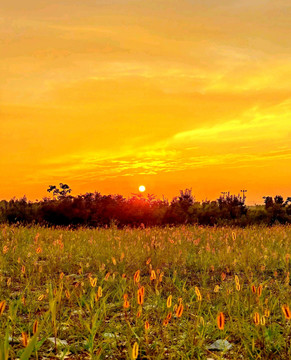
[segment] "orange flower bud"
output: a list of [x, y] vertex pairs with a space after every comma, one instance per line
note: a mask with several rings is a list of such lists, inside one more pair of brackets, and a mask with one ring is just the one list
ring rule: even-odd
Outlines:
[[287, 320], [290, 320], [291, 318], [291, 312], [288, 305], [284, 305], [281, 307], [284, 315]]
[[151, 281], [156, 279], [156, 274], [154, 270], [152, 270], [151, 273], [150, 279]]
[[181, 317], [183, 312], [184, 307], [182, 303], [180, 303], [176, 311], [176, 315], [177, 317]]
[[225, 321], [225, 317], [223, 313], [221, 311], [217, 317], [217, 323], [219, 330], [223, 330], [224, 328]]
[[90, 281], [91, 287], [94, 287], [92, 288], [96, 287], [97, 282], [97, 278], [93, 278], [91, 277], [89, 279]]
[[4, 300], [0, 302], [0, 315], [2, 315], [5, 309], [6, 305], [6, 301]]
[[28, 337], [26, 333], [24, 332], [22, 332], [22, 343], [25, 348], [28, 344]]
[[123, 306], [125, 309], [129, 308], [130, 304], [128, 300], [125, 300]]
[[137, 270], [134, 275], [134, 282], [137, 283], [140, 281], [140, 270]]
[[163, 326], [167, 327], [165, 326], [167, 326], [169, 322], [168, 319], [164, 319], [163, 322]]
[[137, 342], [135, 342], [132, 349], [132, 358], [133, 360], [137, 359], [138, 355], [139, 346]]
[[38, 322], [36, 319], [33, 325], [33, 334], [35, 334], [37, 332], [38, 328]]
[[258, 312], [257, 311], [254, 315], [254, 322], [256, 326], [260, 324], [260, 316]]
[[262, 285], [259, 285], [257, 289], [257, 295], [260, 297], [262, 293]]

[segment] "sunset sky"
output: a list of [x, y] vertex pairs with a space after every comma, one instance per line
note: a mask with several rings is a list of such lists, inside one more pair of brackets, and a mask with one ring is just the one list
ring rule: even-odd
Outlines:
[[217, 198], [223, 190], [237, 194], [242, 189], [247, 189], [247, 204], [261, 203], [264, 195], [291, 195], [291, 2], [286, 0], [39, 0], [1, 0], [0, 16], [0, 199], [25, 196], [32, 200], [46, 196], [48, 186], [64, 182], [71, 186], [74, 195], [96, 190], [104, 194], [117, 193], [127, 196], [138, 191], [138, 186], [144, 184], [147, 192], [170, 198], [178, 194], [180, 189], [191, 188], [197, 200]]

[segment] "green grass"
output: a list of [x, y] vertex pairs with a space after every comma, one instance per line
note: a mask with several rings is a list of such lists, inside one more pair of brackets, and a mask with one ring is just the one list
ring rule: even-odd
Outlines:
[[[291, 293], [290, 279], [291, 227], [256, 227], [244, 229], [191, 227], [139, 229], [84, 229], [76, 230], [15, 227], [1, 226], [0, 231], [0, 302], [6, 300], [6, 306], [0, 318], [0, 359], [133, 359], [132, 350], [134, 343], [138, 344], [138, 359], [291, 359], [291, 320], [286, 319], [282, 310], [283, 305], [290, 305]], [[208, 346], [218, 339], [227, 339], [233, 347], [225, 352], [208, 350]], [[217, 317], [221, 311], [225, 317], [225, 329], [218, 329]], [[144, 286], [144, 297], [142, 305], [138, 304], [138, 289]], [[180, 318], [175, 312], [179, 304], [183, 304], [183, 312]], [[29, 336], [28, 347], [23, 345], [22, 332]], [[134, 282], [134, 274], [140, 269], [140, 282]], [[37, 333], [33, 335], [33, 325], [36, 319], [39, 324]], [[167, 297], [172, 294], [172, 306], [167, 308]], [[124, 307], [124, 294], [128, 295], [129, 307]], [[259, 313], [260, 325], [254, 322], [255, 313]], [[166, 327], [164, 320], [168, 317], [172, 317]], [[150, 325], [149, 330], [144, 329], [146, 320]], [[259, 297], [257, 289], [261, 284], [262, 290]], [[256, 287], [256, 292], [252, 292], [252, 285]], [[202, 295], [200, 301], [197, 288]]]

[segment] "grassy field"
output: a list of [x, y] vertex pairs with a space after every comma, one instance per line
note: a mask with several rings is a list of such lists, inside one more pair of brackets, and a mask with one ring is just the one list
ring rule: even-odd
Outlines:
[[[80, 230], [50, 229], [1, 226], [0, 234], [0, 359], [155, 359], [291, 359], [291, 291], [290, 281], [291, 227], [255, 228], [242, 229], [189, 227], [124, 230], [112, 229]], [[216, 340], [227, 340], [231, 345], [231, 349], [219, 350], [209, 348]]]

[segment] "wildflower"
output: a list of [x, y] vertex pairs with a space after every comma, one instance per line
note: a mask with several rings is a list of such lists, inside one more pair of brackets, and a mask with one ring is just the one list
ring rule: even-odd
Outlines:
[[254, 293], [256, 293], [256, 289], [255, 285], [252, 285], [251, 287], [252, 293], [256, 294]]
[[176, 311], [176, 315], [177, 317], [181, 317], [183, 312], [184, 307], [182, 303], [180, 303]]
[[45, 295], [44, 296], [43, 294], [39, 296], [37, 300], [40, 301], [42, 301], [44, 299]]
[[223, 273], [222, 271], [221, 276], [222, 281], [224, 281], [226, 277], [226, 273], [224, 271]]
[[236, 290], [239, 291], [241, 290], [240, 284], [238, 282], [236, 285]]
[[232, 232], [232, 238], [234, 242], [236, 239], [236, 233], [234, 232]]
[[265, 316], [262, 316], [261, 319], [261, 325], [263, 325], [264, 327], [265, 323]]
[[128, 300], [125, 300], [123, 306], [125, 309], [129, 308], [130, 304]]
[[169, 312], [166, 318], [169, 320], [171, 320], [172, 316], [172, 312]]
[[151, 258], [149, 258], [146, 263], [146, 265], [149, 265], [151, 261]]
[[259, 285], [257, 289], [257, 295], [260, 297], [262, 293], [262, 285]]
[[65, 290], [65, 295], [67, 299], [70, 299], [71, 295], [70, 297], [70, 292], [67, 290]]
[[163, 320], [163, 326], [167, 327], [166, 326], [168, 325], [169, 321], [167, 318]]
[[152, 270], [151, 273], [150, 279], [151, 281], [156, 279], [156, 274], [154, 270]]
[[218, 293], [220, 289], [219, 285], [216, 285], [214, 289], [214, 292], [217, 293]]
[[289, 320], [291, 319], [291, 312], [288, 305], [283, 305], [281, 308], [286, 319]]
[[270, 310], [269, 309], [265, 309], [264, 313], [265, 317], [269, 317], [270, 315]]
[[239, 284], [239, 279], [237, 275], [235, 275], [235, 283], [238, 284]]
[[38, 328], [38, 322], [36, 319], [33, 325], [33, 334], [35, 334], [37, 332]]
[[224, 329], [225, 319], [225, 317], [223, 313], [221, 311], [217, 317], [217, 324], [219, 329], [222, 330]]
[[142, 305], [144, 301], [144, 291], [141, 291], [141, 290], [143, 287], [140, 289], [139, 289], [137, 294], [138, 302], [139, 305]]
[[64, 274], [65, 273], [61, 272], [59, 277], [61, 278], [59, 279], [63, 279], [64, 275]]
[[257, 311], [254, 315], [254, 322], [256, 326], [260, 324], [260, 316], [258, 312]]
[[139, 318], [140, 318], [142, 311], [140, 309], [137, 313], [136, 317]]
[[105, 276], [105, 280], [107, 281], [110, 276], [110, 272], [108, 272]]
[[195, 287], [195, 292], [197, 296], [198, 301], [201, 301], [202, 299], [202, 297], [199, 289], [197, 288], [199, 287]]
[[42, 252], [42, 248], [40, 247], [39, 246], [36, 250], [37, 255], [38, 254]]
[[24, 332], [22, 332], [22, 343], [25, 348], [28, 344], [28, 337], [26, 333]]
[[147, 321], [145, 321], [145, 329], [147, 332], [150, 326], [149, 322]]
[[134, 275], [134, 282], [137, 283], [140, 281], [140, 270], [137, 270]]
[[100, 285], [98, 288], [97, 294], [98, 292], [98, 296], [99, 298], [102, 297], [102, 288]]
[[8, 252], [9, 248], [5, 245], [4, 247], [3, 245], [3, 254], [6, 254]]
[[2, 315], [5, 309], [6, 305], [6, 301], [4, 300], [0, 302], [0, 317]]
[[89, 278], [91, 286], [91, 287], [95, 288], [97, 283], [97, 278], [93, 278], [91, 277]]
[[139, 346], [137, 342], [135, 342], [132, 349], [132, 358], [133, 360], [137, 359], [138, 355]]
[[167, 299], [167, 308], [170, 308], [172, 305], [172, 295], [169, 295]]
[[116, 265], [117, 263], [115, 258], [113, 257], [112, 256], [112, 261], [113, 265]]

